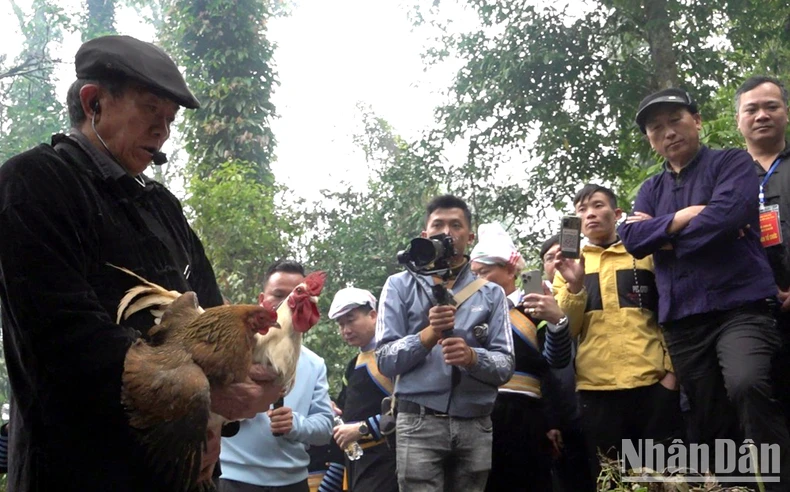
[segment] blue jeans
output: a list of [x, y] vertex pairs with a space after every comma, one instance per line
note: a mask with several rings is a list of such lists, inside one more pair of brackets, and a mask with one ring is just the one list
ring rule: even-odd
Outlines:
[[397, 444], [397, 471], [399, 488], [403, 492], [479, 492], [484, 491], [491, 464], [492, 438], [492, 424], [490, 416], [465, 419], [428, 415], [423, 411], [419, 414], [399, 412], [397, 418], [396, 434]]

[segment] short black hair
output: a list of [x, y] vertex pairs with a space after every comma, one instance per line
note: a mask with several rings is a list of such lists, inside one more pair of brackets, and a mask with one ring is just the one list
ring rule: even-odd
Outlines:
[[573, 200], [574, 207], [588, 199], [594, 194], [600, 192], [607, 196], [613, 209], [617, 209], [617, 200], [613, 191], [606, 187], [599, 185], [590, 183], [585, 185], [584, 187], [577, 192]]
[[542, 262], [545, 255], [551, 247], [560, 242], [559, 234], [555, 234], [543, 242], [540, 249], [540, 261]]
[[782, 82], [776, 78], [764, 75], [756, 75], [746, 79], [736, 91], [734, 96], [735, 112], [738, 113], [741, 96], [745, 93], [748, 92], [765, 83], [770, 83], [776, 85], [780, 90], [781, 96], [786, 108], [788, 107], [788, 91]]
[[101, 86], [109, 92], [112, 97], [119, 97], [123, 95], [127, 89], [131, 86], [130, 82], [113, 78], [99, 80], [93, 79], [77, 79], [72, 83], [67, 92], [67, 107], [71, 128], [77, 128], [86, 120], [87, 116], [83, 110], [80, 98], [80, 92], [83, 86], [90, 84]]
[[284, 273], [299, 274], [303, 276], [306, 276], [305, 270], [302, 264], [294, 260], [287, 260], [278, 260], [272, 263], [267, 269], [263, 281], [264, 289], [270, 277], [276, 273]]
[[437, 209], [446, 209], [457, 208], [463, 211], [467, 222], [467, 226], [471, 229], [472, 225], [472, 214], [466, 202], [457, 196], [447, 194], [433, 198], [426, 207], [426, 212], [424, 222], [426, 226], [430, 217]]

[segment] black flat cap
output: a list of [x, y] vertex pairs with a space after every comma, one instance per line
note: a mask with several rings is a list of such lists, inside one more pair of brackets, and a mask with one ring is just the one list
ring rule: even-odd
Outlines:
[[651, 94], [643, 99], [639, 105], [635, 120], [641, 131], [644, 135], [646, 132], [645, 125], [648, 114], [648, 108], [657, 104], [666, 103], [673, 103], [685, 106], [689, 109], [692, 114], [698, 113], [697, 104], [688, 92], [679, 88], [669, 88]]
[[99, 79], [114, 77], [124, 77], [132, 79], [186, 108], [195, 109], [200, 107], [200, 103], [190, 91], [184, 79], [173, 60], [160, 48], [150, 43], [144, 42], [129, 36], [112, 35], [95, 38], [84, 43], [76, 53], [75, 64], [77, 79]]

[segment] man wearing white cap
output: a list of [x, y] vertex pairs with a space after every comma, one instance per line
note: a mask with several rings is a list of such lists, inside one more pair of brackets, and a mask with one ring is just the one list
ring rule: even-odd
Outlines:
[[[486, 491], [519, 490], [552, 491], [550, 443], [547, 436], [549, 428], [543, 412], [541, 381], [550, 367], [565, 367], [570, 361], [571, 348], [568, 333], [568, 322], [551, 294], [550, 289], [544, 285], [544, 294], [529, 294], [525, 296], [516, 287], [516, 278], [526, 264], [507, 233], [499, 223], [481, 225], [478, 230], [479, 241], [471, 253], [471, 269], [476, 275], [501, 286], [507, 295], [515, 358], [515, 372], [510, 381], [500, 387], [492, 415], [494, 430], [493, 439], [492, 468], [488, 478]], [[543, 345], [538, 339], [537, 320], [546, 320], [548, 324]]]
[[337, 404], [343, 411], [346, 424], [335, 427], [334, 438], [340, 448], [344, 449], [357, 440], [365, 453], [360, 459], [352, 462], [347, 460], [351, 491], [397, 492], [398, 488], [396, 477], [396, 455], [387, 443], [379, 428], [381, 403], [382, 399], [392, 394], [393, 381], [379, 372], [375, 356], [376, 299], [369, 291], [353, 287], [342, 289], [336, 293], [328, 314], [329, 318], [336, 321], [341, 335], [346, 343], [360, 349], [360, 353], [349, 362], [343, 380], [343, 386]]

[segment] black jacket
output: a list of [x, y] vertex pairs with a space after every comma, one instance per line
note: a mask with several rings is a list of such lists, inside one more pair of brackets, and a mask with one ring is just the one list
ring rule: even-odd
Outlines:
[[137, 281], [106, 264], [123, 266], [164, 287], [182, 292], [193, 289], [205, 308], [223, 303], [211, 266], [201, 244], [184, 217], [179, 201], [159, 183], [146, 179], [144, 188], [105, 155], [96, 151], [82, 134], [71, 137], [54, 135], [53, 146], [43, 144], [11, 159], [0, 168], [0, 296], [2, 304], [4, 350], [13, 394], [10, 438], [9, 489], [17, 492], [63, 490], [122, 492], [159, 489], [141, 465], [140, 450], [132, 439], [120, 401], [121, 378], [125, 352], [134, 339], [154, 323], [150, 314], [140, 312], [118, 326], [115, 322], [119, 300]]

